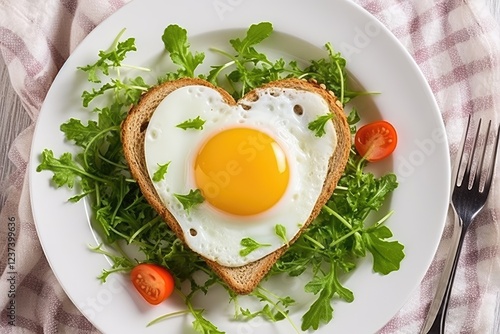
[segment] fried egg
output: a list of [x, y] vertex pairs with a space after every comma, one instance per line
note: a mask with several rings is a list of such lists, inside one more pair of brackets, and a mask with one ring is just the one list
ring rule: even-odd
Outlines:
[[[202, 85], [192, 85], [179, 88], [167, 95], [154, 112], [146, 129], [145, 144], [145, 157], [147, 169], [152, 180], [159, 167], [168, 163], [168, 170], [160, 181], [152, 181], [158, 195], [182, 228], [187, 245], [194, 251], [206, 258], [227, 267], [238, 267], [255, 261], [275, 251], [294, 238], [310, 215], [321, 192], [328, 172], [329, 160], [335, 149], [337, 140], [333, 123], [327, 122], [324, 136], [318, 137], [308, 127], [309, 123], [330, 112], [327, 102], [317, 94], [289, 88], [267, 88], [258, 90], [257, 98], [240, 100], [237, 105], [228, 105], [218, 91]], [[175, 195], [185, 195], [196, 189], [200, 190], [205, 200], [187, 211]], [[199, 118], [205, 122], [201, 128], [182, 128], [177, 125]], [[252, 251], [242, 253], [244, 239], [253, 241], [261, 245]], [[276, 233], [276, 226], [283, 226], [286, 233], [285, 239]]]

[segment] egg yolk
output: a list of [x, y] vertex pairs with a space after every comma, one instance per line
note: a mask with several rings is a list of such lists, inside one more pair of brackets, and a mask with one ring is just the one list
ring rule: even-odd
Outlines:
[[232, 128], [220, 132], [208, 139], [199, 150], [195, 161], [194, 172], [196, 185], [201, 191], [206, 201], [219, 210], [236, 215], [245, 216], [258, 214], [271, 208], [278, 202], [285, 192], [289, 181], [289, 167], [284, 151], [276, 141], [267, 134], [252, 128]]

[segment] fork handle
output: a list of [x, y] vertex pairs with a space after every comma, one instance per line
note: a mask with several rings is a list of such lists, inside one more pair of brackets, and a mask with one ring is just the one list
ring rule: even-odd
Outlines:
[[459, 222], [460, 234], [453, 261], [450, 272], [449, 273], [443, 272], [443, 275], [448, 277], [446, 287], [445, 293], [444, 297], [441, 302], [434, 321], [427, 332], [424, 326], [424, 333], [431, 334], [444, 334], [445, 326], [445, 321], [450, 298], [457, 267], [458, 267], [458, 264], [463, 243], [466, 234], [466, 230], [465, 226], [460, 218], [458, 218]]
[[437, 316], [446, 292], [448, 283], [454, 260], [456, 256], [460, 232], [462, 228], [459, 218], [451, 204], [448, 211], [453, 215], [453, 229], [452, 242], [449, 248], [444, 267], [438, 282], [438, 285], [433, 299], [431, 303], [423, 326], [421, 329], [420, 334], [427, 334], [431, 327]]

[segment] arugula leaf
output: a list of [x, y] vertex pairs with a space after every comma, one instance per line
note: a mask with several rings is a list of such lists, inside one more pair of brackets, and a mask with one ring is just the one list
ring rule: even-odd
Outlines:
[[147, 91], [151, 87], [144, 80], [141, 76], [139, 76], [125, 81], [117, 80], [112, 80], [115, 85], [114, 90], [115, 96], [115, 100], [122, 101], [123, 104], [128, 105], [136, 104], [139, 100], [143, 93]]
[[185, 210], [189, 213], [190, 210], [195, 206], [204, 202], [204, 198], [201, 193], [202, 192], [198, 189], [194, 190], [191, 189], [187, 195], [178, 194], [174, 194], [174, 195], [179, 201], [182, 205], [184, 209]]
[[311, 121], [308, 125], [308, 129], [315, 132], [315, 136], [317, 137], [321, 137], [326, 133], [324, 129], [324, 128], [326, 124], [329, 120], [333, 119], [334, 115], [333, 113], [330, 113], [326, 115], [319, 116], [313, 121]]
[[158, 182], [164, 179], [166, 173], [171, 162], [170, 161], [164, 164], [158, 164], [158, 169], [153, 175], [152, 179], [154, 182]]
[[[206, 79], [214, 84], [220, 85], [218, 78], [223, 71], [233, 66], [237, 67], [224, 77], [229, 80], [230, 85], [234, 90], [232, 95], [237, 99], [241, 97], [251, 89], [258, 87], [267, 82], [279, 79], [283, 75], [293, 72], [301, 72], [298, 68], [297, 63], [293, 61], [287, 67], [284, 59], [279, 59], [274, 62], [268, 59], [266, 55], [257, 51], [254, 46], [261, 42], [269, 37], [273, 30], [272, 24], [267, 21], [252, 25], [247, 31], [246, 36], [242, 39], [230, 39], [230, 43], [237, 55], [232, 55], [224, 51], [217, 49], [213, 50], [229, 58], [231, 60], [224, 64], [213, 67]], [[236, 86], [242, 87], [236, 90]]]
[[198, 116], [194, 119], [190, 119], [181, 123], [175, 126], [177, 127], [185, 130], [189, 129], [193, 129], [202, 130], [204, 125], [206, 121], [200, 118], [200, 116]]
[[303, 315], [302, 320], [302, 324], [301, 329], [304, 331], [310, 328], [317, 330], [321, 323], [327, 323], [331, 321], [333, 317], [333, 309], [331, 305], [331, 295], [329, 289], [322, 289], [319, 298], [313, 303], [307, 312]]
[[367, 248], [373, 256], [373, 271], [386, 275], [393, 271], [399, 270], [401, 262], [405, 256], [403, 251], [404, 247], [402, 244], [396, 241], [386, 241], [385, 239], [392, 237], [392, 232], [386, 226], [380, 225], [376, 225], [376, 226], [364, 232], [362, 236]]
[[346, 92], [345, 88], [347, 75], [345, 68], [346, 64], [346, 60], [342, 57], [340, 53], [334, 51], [332, 45], [326, 42], [325, 46], [328, 53], [328, 58], [324, 58], [317, 60], [312, 60], [310, 65], [304, 70], [310, 73], [310, 77], [326, 85], [329, 89], [333, 91], [343, 104], [346, 104], [349, 100], [349, 98], [355, 97], [357, 94], [350, 92]]
[[244, 238], [240, 241], [240, 245], [244, 247], [240, 250], [239, 255], [243, 257], [248, 255], [254, 251], [262, 247], [272, 246], [269, 244], [261, 244], [250, 238]]
[[347, 117], [347, 121], [350, 127], [350, 131], [353, 136], [356, 133], [357, 129], [356, 124], [360, 121], [360, 117], [357, 111], [357, 109], [353, 108], [352, 108]]
[[346, 194], [345, 200], [345, 204], [349, 205], [350, 209], [357, 214], [363, 219], [367, 217], [370, 212], [379, 210], [385, 201], [388, 195], [396, 189], [398, 185], [396, 177], [394, 174], [390, 173], [379, 178], [375, 178], [373, 174], [368, 173], [358, 174], [357, 178], [353, 178], [349, 180], [344, 180], [342, 183], [346, 185], [349, 189]]
[[101, 83], [99, 72], [107, 76], [111, 67], [120, 67], [128, 52], [132, 51], [136, 51], [135, 40], [134, 38], [128, 38], [126, 41], [118, 42], [125, 30], [123, 29], [118, 35], [108, 50], [102, 50], [98, 53], [99, 58], [95, 63], [77, 68], [88, 73], [88, 81], [96, 83]]
[[288, 312], [286, 311], [287, 312], [274, 311], [272, 308], [269, 304], [265, 304], [265, 306], [260, 310], [256, 312], [252, 312], [248, 309], [241, 309], [241, 313], [245, 318], [246, 319], [252, 319], [258, 316], [262, 316], [266, 319], [270, 321], [275, 322], [280, 321], [284, 319]]
[[303, 316], [303, 320], [301, 329], [305, 331], [311, 328], [315, 330], [318, 329], [321, 323], [328, 323], [333, 317], [333, 309], [331, 305], [331, 300], [335, 294], [336, 294], [347, 302], [351, 302], [355, 299], [353, 293], [348, 289], [342, 286], [338, 279], [337, 268], [336, 264], [332, 262], [328, 273], [321, 277], [316, 276], [311, 282], [306, 285], [305, 290], [314, 294], [319, 294], [319, 296], [309, 309]]
[[238, 38], [230, 40], [230, 43], [240, 57], [253, 59], [253, 61], [266, 61], [267, 57], [263, 54], [257, 52], [253, 46], [261, 42], [270, 36], [273, 30], [272, 24], [268, 22], [262, 22], [260, 23], [251, 25], [247, 31], [245, 38], [241, 40]]
[[286, 235], [286, 227], [280, 224], [276, 224], [278, 225], [275, 225], [275, 233], [284, 243], [284, 244], [288, 245], [289, 241]]
[[275, 322], [287, 319], [296, 330], [297, 334], [299, 332], [295, 325], [289, 316], [289, 311], [287, 308], [295, 304], [295, 300], [289, 296], [281, 297], [275, 295], [266, 290], [263, 287], [259, 286], [249, 294], [257, 299], [265, 305], [260, 310], [252, 311], [249, 309], [244, 309], [240, 307], [238, 310], [240, 313], [235, 314], [235, 318], [242, 317], [246, 320], [249, 320], [259, 316], [263, 317], [269, 321]]
[[112, 84], [108, 83], [99, 88], [99, 89], [92, 88], [92, 90], [90, 91], [84, 91], [81, 96], [82, 98], [82, 104], [85, 108], [89, 106], [90, 102], [96, 98], [97, 97], [102, 95], [107, 91], [115, 87]]
[[71, 153], [65, 153], [61, 155], [59, 159], [55, 158], [52, 150], [47, 150], [47, 149], [42, 152], [41, 158], [41, 162], [37, 168], [37, 172], [44, 170], [51, 170], [54, 174], [52, 179], [58, 188], [65, 185], [69, 187], [69, 188], [73, 188], [76, 179], [81, 176], [82, 171], [80, 171], [80, 167], [74, 163], [72, 157]]
[[72, 188], [77, 180], [82, 177], [90, 178], [96, 181], [106, 182], [107, 180], [88, 173], [73, 161], [72, 154], [67, 152], [62, 154], [59, 159], [55, 158], [52, 150], [45, 149], [41, 155], [41, 162], [37, 167], [36, 171], [39, 172], [45, 170], [53, 171], [53, 175], [52, 179], [57, 187], [68, 186], [66, 187]]
[[96, 108], [92, 111], [98, 114], [98, 118], [97, 122], [100, 129], [107, 129], [114, 128], [121, 125], [121, 123], [128, 112], [128, 109], [118, 102], [114, 101], [111, 105], [100, 108]]
[[114, 97], [115, 103], [120, 103], [124, 105], [129, 105], [137, 103], [142, 94], [149, 89], [149, 85], [145, 83], [144, 79], [139, 76], [134, 79], [130, 79], [123, 81], [119, 79], [111, 79], [111, 82], [105, 84], [98, 89], [92, 88], [92, 91], [84, 91], [82, 94], [82, 102], [84, 107], [88, 107], [93, 100], [99, 96], [104, 95], [107, 91], [111, 91]]
[[197, 333], [204, 334], [224, 334], [224, 332], [220, 331], [217, 327], [203, 316], [205, 309], [195, 309], [193, 306], [191, 298], [192, 298], [192, 294], [185, 296], [183, 292], [179, 290], [179, 294], [184, 298], [184, 302], [187, 306], [187, 310], [183, 310], [169, 313], [156, 318], [151, 321], [147, 324], [148, 327], [161, 321], [168, 319], [172, 317], [181, 315], [186, 313], [190, 313], [194, 319], [192, 323], [194, 329]]
[[330, 43], [324, 44], [329, 57], [317, 60], [311, 60], [309, 66], [302, 68], [294, 60], [287, 63], [281, 58], [274, 61], [270, 60], [266, 55], [257, 51], [255, 47], [270, 36], [273, 30], [272, 24], [268, 22], [261, 22], [250, 27], [243, 39], [231, 39], [230, 44], [236, 52], [234, 56], [220, 49], [211, 49], [231, 59], [223, 64], [213, 66], [207, 77], [208, 82], [221, 86], [225, 85], [218, 81], [221, 74], [233, 66], [235, 69], [223, 77], [229, 81], [229, 89], [233, 89], [232, 95], [236, 99], [240, 98], [247, 92], [268, 82], [287, 77], [294, 77], [317, 81], [326, 85], [327, 89], [335, 93], [343, 105], [355, 97], [372, 93], [347, 90], [347, 73], [345, 69], [346, 61], [339, 53], [334, 51]]
[[103, 248], [103, 243], [101, 243], [94, 247], [89, 246], [90, 250], [96, 253], [105, 255], [113, 261], [113, 265], [111, 270], [103, 270], [101, 274], [97, 277], [102, 283], [106, 282], [108, 276], [113, 273], [120, 272], [126, 272], [131, 270], [135, 265], [129, 258], [121, 256], [122, 255], [117, 255]]
[[173, 63], [182, 67], [177, 72], [177, 77], [195, 77], [195, 68], [203, 62], [205, 55], [197, 52], [194, 54], [189, 51], [190, 44], [189, 44], [186, 30], [177, 25], [170, 25], [163, 31], [162, 40], [166, 50], [170, 53], [170, 57]]
[[[213, 50], [222, 54], [231, 59], [228, 63], [217, 66], [212, 66], [213, 69], [210, 72], [207, 79], [214, 84], [217, 84], [218, 75], [225, 69], [235, 64], [237, 68], [228, 75], [228, 79], [235, 83], [240, 82], [245, 86], [252, 88], [261, 83], [275, 79], [280, 76], [270, 76], [270, 68], [261, 68], [256, 65], [262, 62], [274, 68], [273, 72], [277, 73], [284, 70], [284, 60], [280, 59], [276, 62], [275, 67], [267, 58], [265, 54], [257, 52], [254, 46], [269, 37], [273, 30], [272, 24], [268, 22], [262, 22], [258, 24], [251, 25], [242, 41], [238, 38], [230, 40], [230, 43], [237, 54], [233, 56], [221, 50], [213, 49]], [[244, 87], [241, 92], [236, 95], [240, 97], [243, 96], [246, 89]], [[253, 67], [246, 66], [253, 63]]]
[[348, 115], [347, 116], [347, 121], [349, 125], [354, 127], [355, 130], [356, 128], [356, 124], [361, 120], [358, 112], [356, 108], [352, 108]]
[[195, 319], [192, 323], [193, 325], [193, 329], [199, 333], [204, 334], [223, 334], [225, 333], [221, 331], [214, 325], [209, 321], [202, 316], [204, 310], [194, 310], [192, 313]]
[[101, 128], [99, 127], [97, 122], [90, 120], [87, 125], [83, 125], [81, 121], [73, 118], [71, 118], [68, 122], [64, 123], [60, 126], [60, 130], [65, 133], [67, 140], [74, 140], [75, 144], [82, 147], [86, 147], [92, 140], [96, 136], [101, 132]]

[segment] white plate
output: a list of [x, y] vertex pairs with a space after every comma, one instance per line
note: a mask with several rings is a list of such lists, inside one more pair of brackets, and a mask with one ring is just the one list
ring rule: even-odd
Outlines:
[[[129, 3], [96, 28], [81, 44], [64, 65], [50, 89], [39, 117], [32, 148], [30, 178], [33, 211], [40, 240], [53, 271], [70, 298], [99, 330], [106, 333], [137, 332], [141, 333], [192, 332], [190, 316], [181, 316], [145, 329], [145, 324], [160, 315], [185, 308], [181, 301], [174, 298], [158, 307], [150, 307], [142, 301], [124, 276], [111, 275], [107, 284], [101, 285], [95, 276], [110, 265], [106, 258], [89, 251], [87, 245], [97, 243], [96, 238], [89, 225], [89, 213], [84, 203], [71, 204], [66, 201], [73, 193], [62, 189], [57, 190], [50, 186], [51, 172], [36, 173], [40, 153], [45, 147], [54, 150], [56, 156], [75, 149], [65, 141], [58, 127], [71, 117], [86, 119], [88, 112], [81, 108], [80, 92], [88, 88], [85, 76], [75, 68], [95, 61], [98, 50], [107, 49], [120, 30], [126, 28], [124, 37], [135, 37], [138, 50], [127, 59], [128, 63], [148, 66], [157, 69], [165, 67], [159, 61], [163, 54], [161, 36], [167, 24], [175, 23], [187, 29], [193, 50], [206, 51], [206, 66], [211, 64], [210, 46], [228, 48], [228, 39], [239, 36], [253, 23], [268, 21], [273, 23], [276, 34], [264, 44], [264, 50], [271, 55], [310, 60], [325, 55], [324, 44], [329, 42], [347, 58], [349, 71], [366, 89], [380, 91], [380, 95], [359, 99], [356, 103], [364, 121], [382, 118], [390, 120], [399, 132], [399, 145], [391, 160], [378, 166], [383, 170], [397, 172], [400, 183], [389, 204], [395, 212], [388, 222], [397, 239], [405, 245], [406, 257], [399, 271], [384, 277], [371, 272], [371, 257], [363, 261], [353, 275], [344, 278], [346, 286], [355, 293], [355, 301], [349, 304], [341, 301], [334, 302], [334, 319], [317, 333], [373, 333], [386, 324], [404, 304], [422, 279], [430, 264], [437, 247], [443, 229], [448, 203], [450, 173], [448, 152], [443, 123], [432, 94], [423, 76], [409, 55], [393, 36], [375, 19], [360, 7], [346, 0], [307, 2], [299, 0], [242, 0], [184, 1], [142, 0]], [[207, 309], [206, 316], [227, 333], [291, 333], [291, 326], [286, 320], [275, 325], [256, 319], [247, 323], [229, 321], [232, 309], [224, 292], [215, 291], [199, 301]], [[286, 287], [286, 291], [301, 291], [304, 283], [296, 279], [276, 286]], [[291, 315], [298, 326], [304, 310]]]

